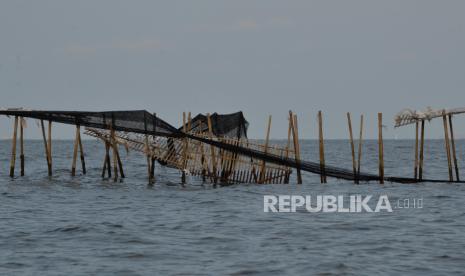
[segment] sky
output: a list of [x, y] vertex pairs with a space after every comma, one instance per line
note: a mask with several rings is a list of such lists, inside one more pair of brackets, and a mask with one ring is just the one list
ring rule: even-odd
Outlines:
[[[54, 0], [29, 1], [17, 0], [0, 0], [0, 107], [22, 107], [31, 109], [90, 110], [94, 111], [144, 109], [153, 112], [174, 126], [180, 125], [183, 111], [197, 113], [229, 113], [242, 110], [250, 124], [249, 137], [264, 138], [268, 114], [272, 115], [271, 138], [287, 138], [287, 113], [292, 109], [299, 117], [299, 133], [302, 138], [317, 138], [317, 111], [323, 112], [325, 138], [339, 139], [348, 137], [346, 112], [352, 112], [354, 132], [358, 133], [360, 113], [365, 115], [365, 137], [376, 138], [377, 113], [382, 111], [385, 138], [414, 138], [414, 127], [393, 128], [393, 116], [402, 109], [449, 108], [465, 106], [465, 1], [393, 0], [309, 1], [240, 0], [230, 1], [210, 0], [182, 1]], [[443, 135], [440, 119], [427, 126], [427, 137], [440, 139]], [[0, 138], [11, 137], [12, 119], [0, 118]], [[54, 127], [54, 137], [62, 139], [72, 138], [74, 133], [71, 127]], [[456, 117], [455, 135], [465, 139], [465, 115]], [[39, 138], [41, 133], [34, 122], [29, 120], [25, 138]]]

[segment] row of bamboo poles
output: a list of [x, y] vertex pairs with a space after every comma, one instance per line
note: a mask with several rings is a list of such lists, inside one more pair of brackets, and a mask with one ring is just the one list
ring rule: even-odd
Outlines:
[[[147, 160], [147, 168], [149, 183], [154, 183], [155, 161], [180, 170], [182, 174], [181, 179], [182, 183], [186, 183], [186, 174], [202, 177], [204, 181], [209, 181], [216, 183], [289, 183], [289, 178], [292, 171], [289, 167], [267, 163], [263, 160], [259, 160], [224, 150], [187, 138], [175, 138], [157, 137], [145, 134], [119, 132], [112, 130], [110, 125], [108, 130], [87, 128], [84, 133], [98, 138], [104, 141], [105, 149], [102, 177], [113, 177], [114, 181], [125, 177], [123, 166], [119, 152], [119, 145], [144, 153]], [[270, 134], [272, 119], [269, 115], [264, 144], [259, 143], [248, 140], [214, 136], [210, 117], [207, 113], [208, 131], [192, 133], [191, 128], [191, 113], [183, 113], [183, 131], [187, 133], [233, 145], [244, 147], [266, 153], [287, 158], [294, 158], [299, 165], [301, 158], [297, 115], [289, 110], [287, 142], [286, 146], [281, 147], [274, 145], [270, 145]], [[452, 115], [443, 112], [443, 120], [445, 147], [448, 165], [449, 180], [454, 182], [454, 170], [456, 182], [460, 180], [453, 126]], [[13, 128], [12, 147], [10, 166], [10, 176], [14, 177], [15, 171], [18, 131], [19, 127], [20, 155], [20, 175], [24, 177], [25, 171], [24, 136], [25, 119], [15, 115]], [[354, 182], [359, 183], [358, 177], [361, 169], [364, 116], [360, 115], [360, 126], [357, 151], [354, 140], [351, 114], [347, 112], [347, 118]], [[414, 178], [418, 181], [423, 181], [424, 165], [425, 120], [420, 120], [415, 123]], [[52, 121], [48, 121], [48, 128], [46, 132], [44, 120], [40, 120], [40, 125], [48, 171], [48, 175], [52, 177]], [[327, 178], [325, 172], [325, 158], [323, 124], [323, 115], [320, 110], [317, 115], [318, 121], [318, 140], [320, 168], [320, 183], [327, 183]], [[76, 171], [78, 150], [80, 154], [82, 173], [86, 174], [85, 156], [81, 139], [81, 131], [80, 126], [76, 124], [76, 128], [71, 169], [71, 175], [75, 177]], [[380, 183], [384, 183], [384, 154], [382, 113], [378, 113], [378, 151], [379, 179]], [[302, 184], [302, 174], [298, 165], [296, 169], [296, 179], [298, 184]]]
[[[453, 171], [455, 171], [455, 181], [460, 181], [459, 170], [457, 159], [455, 140], [453, 127], [453, 123], [452, 114], [447, 114], [443, 110], [442, 120], [443, 118], [444, 138], [444, 142], [448, 166], [448, 173], [449, 181], [454, 181], [454, 175]], [[423, 181], [424, 163], [424, 156], [425, 134], [425, 118], [415, 122], [415, 146], [414, 169], [414, 178], [419, 181]], [[451, 167], [454, 166], [454, 169]]]

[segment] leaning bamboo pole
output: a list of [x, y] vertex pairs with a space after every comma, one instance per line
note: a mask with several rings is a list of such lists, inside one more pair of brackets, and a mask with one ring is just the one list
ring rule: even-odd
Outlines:
[[73, 148], [73, 152], [72, 164], [71, 175], [74, 176], [75, 176], [76, 168], [77, 156], [79, 141], [79, 134], [80, 128], [78, 124], [76, 127], [74, 146]]
[[356, 163], [355, 154], [355, 149], [353, 137], [352, 128], [351, 117], [349, 112], [347, 112], [348, 127], [349, 131], [349, 136], [351, 149], [352, 161], [354, 177], [354, 181], [355, 183], [359, 182], [357, 180], [356, 174], [357, 176], [357, 171], [356, 167], [357, 167]]
[[378, 136], [379, 164], [379, 180], [380, 184], [383, 184], [384, 182], [384, 151], [383, 147], [382, 122], [382, 113], [378, 113]]
[[300, 165], [300, 156], [299, 145], [297, 129], [296, 124], [297, 126], [297, 116], [292, 113], [292, 111], [289, 111], [289, 119], [291, 126], [291, 130], [293, 138], [294, 152], [295, 160], [297, 164], [297, 169], [296, 167], [297, 173], [297, 182], [298, 184], [302, 184], [302, 179]]
[[[212, 170], [214, 182], [216, 185], [217, 181], [217, 175], [216, 162], [215, 149], [213, 145], [210, 146], [211, 154]], [[207, 113], [207, 119], [209, 134], [209, 138], [212, 139], [213, 139], [213, 134], [211, 118], [209, 113]]]
[[44, 148], [46, 157], [48, 171], [48, 175], [50, 176], [52, 175], [51, 164], [49, 155], [47, 139], [46, 137], [44, 124], [43, 120], [40, 120], [41, 124], [42, 136], [44, 144]]
[[414, 153], [415, 151], [414, 172], [414, 179], [416, 180], [418, 177], [418, 152], [419, 140], [418, 142], [419, 134], [419, 122], [417, 121], [415, 125], [415, 148]]
[[447, 116], [445, 113], [445, 111], [443, 111], [443, 117], [444, 135], [445, 147], [448, 165], [449, 180], [452, 181], [453, 181], [453, 177], [451, 159], [450, 149], [449, 138], [447, 122]]
[[52, 158], [52, 122], [50, 119], [48, 122], [48, 143], [47, 147], [49, 160], [49, 176], [53, 175], [52, 174], [52, 163], [53, 165]]
[[[264, 148], [264, 153], [267, 154], [268, 150], [268, 146], [270, 133], [271, 123], [272, 117], [273, 116], [269, 115], [267, 128], [266, 137]], [[264, 182], [265, 178], [265, 172], [266, 164], [265, 160], [263, 160], [261, 165], [260, 172], [259, 183], [261, 184]]]
[[424, 146], [425, 128], [425, 121], [423, 120], [421, 120], [421, 129], [420, 148], [420, 157], [419, 164], [418, 177], [419, 181], [422, 181], [423, 177], [423, 170], [424, 152]]
[[319, 146], [320, 166], [320, 179], [321, 183], [327, 183], [325, 171], [325, 160], [324, 145], [323, 128], [323, 124], [322, 113], [320, 110], [318, 113], [319, 137]]
[[456, 177], [456, 181], [460, 181], [458, 165], [457, 161], [456, 152], [455, 141], [453, 129], [452, 119], [452, 115], [450, 113], [449, 118], [450, 135], [452, 150], [452, 155], [454, 163]]
[[18, 120], [18, 116], [15, 116], [13, 133], [12, 144], [12, 150], [10, 164], [10, 177], [14, 177], [15, 166], [16, 160], [16, 148], [17, 138]]
[[20, 117], [19, 123], [20, 127], [20, 175], [23, 176], [25, 175], [25, 164], [24, 147], [24, 125], [23, 127], [24, 122], [25, 122], [23, 117]]
[[82, 172], [85, 176], [86, 172], [86, 169], [85, 158], [84, 154], [83, 145], [82, 143], [80, 131], [78, 133], [78, 140], [80, 155], [82, 170]]
[[358, 151], [357, 170], [357, 174], [356, 179], [357, 177], [357, 183], [359, 183], [360, 173], [361, 163], [362, 151], [363, 133], [363, 126], [364, 118], [363, 114], [361, 115], [360, 124], [359, 142], [358, 145]]

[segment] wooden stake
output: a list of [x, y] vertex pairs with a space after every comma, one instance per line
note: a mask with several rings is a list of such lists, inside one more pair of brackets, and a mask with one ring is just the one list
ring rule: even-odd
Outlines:
[[114, 177], [114, 181], [115, 183], [118, 179], [118, 170], [117, 151], [117, 144], [115, 136], [115, 132], [113, 124], [112, 123], [112, 128], [110, 132], [111, 134], [111, 141], [112, 153], [113, 161]]
[[[268, 150], [269, 137], [270, 133], [271, 123], [272, 117], [273, 116], [269, 115], [267, 128], [266, 137], [264, 148], [264, 153], [267, 154]], [[259, 183], [261, 184], [264, 182], [265, 178], [265, 172], [266, 164], [265, 160], [263, 160], [261, 166], [260, 172]]]
[[351, 117], [349, 112], [347, 112], [347, 118], [348, 122], [349, 134], [351, 149], [352, 159], [354, 178], [354, 182], [357, 183], [357, 171], [356, 166], [357, 168], [355, 157], [355, 148], [353, 139], [352, 126], [351, 121]]
[[53, 175], [52, 174], [52, 163], [53, 165], [52, 158], [53, 160], [52, 155], [52, 122], [50, 119], [48, 122], [48, 145], [47, 145], [49, 161], [49, 176]]
[[417, 121], [415, 125], [415, 154], [414, 171], [414, 179], [416, 180], [418, 176], [418, 152], [419, 140], [418, 142], [419, 134], [419, 122]]
[[[215, 149], [213, 145], [210, 145], [211, 153], [211, 159], [213, 172], [214, 178], [214, 182], [216, 185], [217, 181], [217, 175], [216, 164]], [[213, 139], [213, 134], [211, 118], [209, 113], [207, 113], [207, 120], [209, 132], [209, 135], [210, 139]]]
[[51, 176], [52, 172], [51, 170], [51, 166], [47, 142], [47, 138], [46, 137], [44, 123], [42, 119], [41, 121], [42, 136], [43, 138], [44, 146], [46, 158], [48, 171], [48, 175]]
[[452, 155], [454, 163], [456, 177], [456, 181], [460, 181], [459, 175], [459, 171], [458, 166], [456, 154], [455, 140], [454, 136], [452, 120], [452, 114], [449, 114], [449, 123], [450, 131], [452, 151]]
[[23, 126], [24, 118], [22, 117], [21, 116], [19, 121], [20, 127], [20, 163], [20, 168], [21, 170], [20, 175], [23, 176], [25, 175], [25, 166], [24, 147], [24, 142], [23, 137], [24, 133]]
[[424, 145], [425, 127], [425, 122], [423, 119], [421, 122], [421, 131], [420, 150], [420, 156], [419, 165], [418, 176], [419, 181], [422, 181], [423, 177], [423, 169], [424, 151]]
[[448, 165], [449, 179], [451, 181], [453, 181], [453, 177], [451, 159], [450, 149], [449, 138], [447, 122], [447, 116], [445, 113], [445, 111], [443, 111], [443, 121], [445, 140], [445, 147]]
[[12, 144], [12, 149], [10, 165], [10, 177], [14, 177], [15, 166], [16, 156], [16, 150], [17, 136], [18, 120], [18, 116], [15, 116], [13, 133]]
[[149, 185], [153, 184], [152, 178], [151, 175], [151, 164], [150, 149], [149, 144], [147, 130], [148, 132], [147, 124], [147, 120], [145, 112], [144, 114], [144, 121], [145, 137], [145, 141], [146, 157], [148, 173]]
[[75, 176], [76, 166], [77, 156], [79, 141], [79, 133], [80, 129], [79, 125], [76, 125], [75, 139], [73, 151], [72, 166], [71, 175], [74, 176]]
[[359, 138], [358, 151], [357, 170], [357, 183], [359, 183], [360, 177], [361, 160], [362, 154], [362, 149], [363, 131], [363, 125], [364, 117], [362, 113], [360, 123], [360, 131]]
[[[187, 138], [183, 138], [183, 142], [182, 167], [182, 175], [181, 180], [182, 184], [185, 184], [186, 180], [186, 175], [185, 173], [187, 162], [186, 163], [187, 157], [187, 149], [188, 151], [187, 144]], [[182, 116], [183, 118], [183, 132], [186, 133], [187, 133], [186, 113], [184, 111]]]
[[86, 172], [86, 168], [85, 159], [83, 148], [80, 132], [79, 130], [78, 135], [78, 140], [80, 155], [82, 170], [82, 171], [85, 176]]
[[298, 139], [297, 120], [297, 116], [292, 113], [292, 111], [289, 111], [289, 121], [291, 125], [292, 134], [293, 138], [294, 150], [294, 154], [297, 165], [297, 182], [298, 184], [302, 184], [302, 179], [300, 167], [300, 158], [299, 143]]
[[383, 146], [382, 126], [382, 113], [378, 113], [378, 136], [379, 156], [379, 178], [380, 184], [384, 184], [384, 165]]
[[326, 179], [325, 170], [325, 160], [324, 147], [323, 128], [322, 112], [320, 111], [318, 112], [319, 132], [319, 144], [320, 164], [320, 179], [321, 183], [327, 183]]

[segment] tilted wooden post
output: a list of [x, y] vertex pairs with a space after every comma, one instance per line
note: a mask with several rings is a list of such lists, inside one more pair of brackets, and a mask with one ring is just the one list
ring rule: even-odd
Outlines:
[[20, 117], [19, 123], [20, 125], [20, 164], [21, 162], [20, 166], [21, 172], [20, 170], [20, 175], [23, 176], [25, 175], [25, 165], [24, 146], [24, 128], [23, 123], [25, 122], [23, 117]]
[[451, 159], [450, 149], [449, 138], [447, 122], [447, 116], [445, 113], [445, 111], [443, 111], [443, 119], [444, 133], [445, 147], [448, 165], [449, 180], [452, 181], [453, 181], [453, 177]]
[[42, 134], [44, 145], [45, 152], [47, 164], [48, 171], [48, 175], [50, 176], [52, 175], [51, 164], [49, 155], [47, 139], [46, 137], [44, 123], [42, 119], [41, 121], [41, 126]]
[[293, 139], [294, 151], [295, 160], [297, 164], [297, 169], [296, 167], [297, 173], [297, 182], [298, 184], [302, 184], [302, 179], [300, 165], [300, 153], [298, 136], [297, 121], [297, 116], [292, 113], [292, 111], [289, 111], [289, 119], [290, 121]]
[[[216, 185], [217, 181], [217, 175], [216, 162], [215, 149], [213, 145], [210, 145], [211, 153], [211, 158], [213, 173], [214, 182]], [[209, 135], [210, 139], [213, 139], [213, 134], [211, 118], [209, 113], [207, 113], [207, 120], [209, 132]]]
[[[273, 116], [269, 115], [267, 128], [266, 137], [264, 148], [264, 153], [267, 154], [268, 150], [269, 137], [270, 133], [271, 123], [272, 117]], [[262, 160], [262, 162], [260, 172], [259, 182], [260, 184], [264, 183], [265, 177], [265, 172], [266, 164], [265, 160]]]
[[355, 154], [355, 148], [353, 138], [352, 128], [351, 117], [349, 112], [347, 112], [347, 116], [349, 132], [350, 143], [351, 147], [352, 161], [354, 178], [354, 182], [357, 183], [357, 171], [356, 167], [357, 167], [356, 163]]
[[52, 122], [50, 119], [48, 122], [48, 143], [47, 147], [48, 151], [49, 163], [50, 167], [49, 168], [49, 176], [53, 175], [52, 174], [52, 163], [53, 165], [52, 159], [53, 161], [52, 154]]
[[419, 136], [419, 123], [420, 122], [416, 121], [415, 126], [415, 149], [414, 174], [414, 179], [417, 180], [418, 176], [418, 152], [419, 140], [418, 142]]
[[319, 133], [319, 145], [320, 165], [320, 179], [321, 183], [325, 183], [327, 182], [326, 178], [325, 169], [325, 160], [324, 147], [323, 128], [323, 124], [322, 113], [320, 110], [318, 113]]
[[147, 166], [147, 168], [149, 184], [150, 185], [152, 184], [151, 169], [151, 163], [150, 150], [148, 138], [148, 132], [147, 134], [148, 129], [147, 126], [147, 122], [146, 113], [144, 113], [144, 121], [145, 139], [146, 158]]
[[363, 125], [364, 117], [362, 113], [360, 123], [360, 131], [359, 138], [358, 151], [357, 170], [357, 183], [359, 183], [360, 177], [361, 160], [362, 152], [363, 131]]
[[424, 146], [425, 128], [425, 123], [424, 119], [422, 120], [421, 121], [421, 129], [420, 148], [420, 157], [419, 164], [418, 177], [419, 181], [422, 181], [423, 179], [423, 169], [424, 151]]
[[71, 175], [74, 176], [75, 176], [76, 169], [77, 155], [79, 142], [79, 138], [80, 126], [78, 125], [76, 125], [75, 139], [74, 143], [73, 152], [72, 164]]
[[18, 116], [15, 116], [13, 133], [12, 144], [12, 149], [10, 165], [10, 177], [14, 177], [15, 166], [16, 160], [16, 150], [17, 136], [18, 120]]
[[82, 171], [85, 176], [86, 172], [86, 168], [84, 152], [81, 138], [80, 131], [78, 133], [78, 140], [80, 153], [80, 157], [81, 161]]
[[380, 184], [384, 184], [384, 156], [383, 147], [382, 122], [382, 113], [378, 113], [378, 136], [379, 156], [379, 178]]
[[449, 114], [449, 119], [450, 135], [452, 150], [453, 159], [455, 168], [456, 180], [456, 181], [460, 181], [459, 175], [459, 171], [458, 166], [456, 154], [455, 140], [454, 136], [452, 120], [452, 114]]

